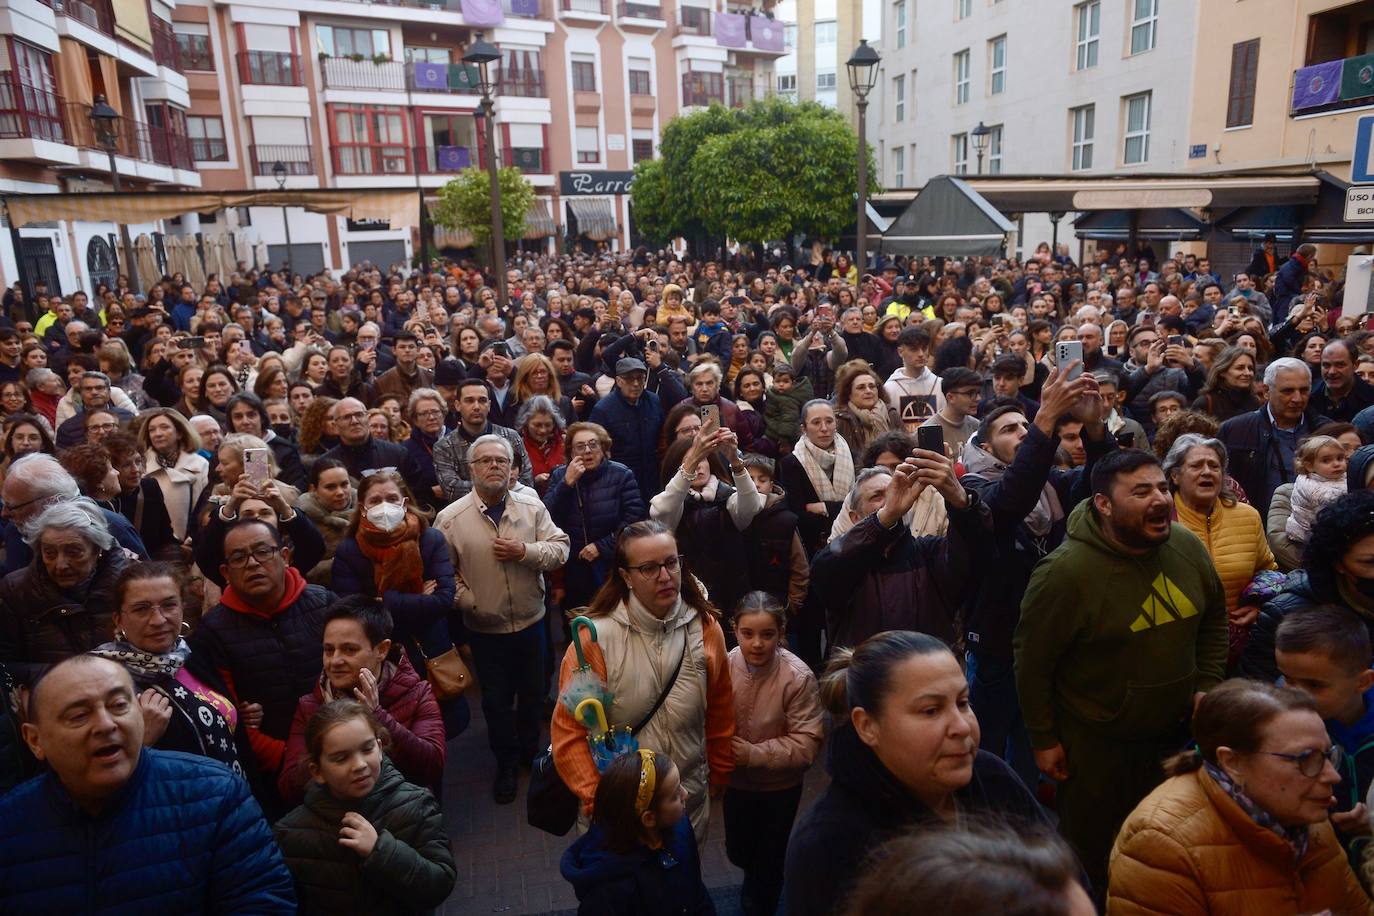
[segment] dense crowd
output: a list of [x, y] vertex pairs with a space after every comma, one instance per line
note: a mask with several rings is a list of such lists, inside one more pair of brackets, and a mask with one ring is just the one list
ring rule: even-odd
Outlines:
[[[479, 684], [497, 804], [514, 803], [527, 769], [529, 823], [573, 839], [561, 862], [585, 913], [712, 913], [697, 854], [709, 831], [723, 829], [744, 912], [1131, 913], [1374, 912], [1365, 857], [1374, 773], [1374, 333], [1339, 311], [1342, 288], [1304, 244], [1283, 259], [1267, 238], [1245, 270], [1223, 281], [1204, 256], [1102, 247], [1083, 265], [1043, 244], [1031, 258], [885, 261], [871, 273], [819, 246], [784, 264], [679, 259], [663, 251], [513, 257], [505, 301], [471, 262], [302, 276], [245, 269], [197, 289], [172, 275], [148, 291], [6, 292], [0, 325], [1, 527], [0, 910], [19, 912], [410, 913], [440, 908], [457, 879], [444, 819], [447, 744], [469, 724], [468, 687]], [[823, 751], [829, 784], [799, 818], [804, 779]]]

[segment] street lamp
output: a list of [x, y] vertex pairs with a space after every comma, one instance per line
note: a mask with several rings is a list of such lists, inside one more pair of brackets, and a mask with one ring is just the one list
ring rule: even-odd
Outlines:
[[[118, 144], [120, 115], [108, 103], [104, 95], [96, 95], [90, 112], [88, 116], [98, 144], [107, 154], [114, 193], [121, 193], [121, 184], [115, 161], [115, 154]], [[136, 292], [140, 290], [135, 257], [127, 225], [121, 222], [119, 226], [121, 241], [125, 254], [125, 271], [129, 280], [130, 288]]]
[[501, 60], [501, 52], [497, 47], [484, 41], [479, 34], [461, 58], [465, 64], [478, 66], [479, 72], [479, 86], [481, 97], [479, 108], [479, 122], [484, 121], [487, 140], [484, 156], [484, 164], [490, 178], [492, 263], [496, 277], [499, 308], [506, 309], [508, 302], [504, 236], [501, 210], [499, 182], [495, 149], [494, 103], [491, 96], [497, 87], [489, 72], [490, 65]]
[[849, 85], [855, 97], [858, 114], [858, 190], [856, 236], [856, 265], [860, 274], [867, 269], [866, 240], [867, 174], [866, 121], [867, 96], [876, 84], [880, 57], [876, 50], [870, 47], [866, 40], [862, 40], [847, 62]]
[[[284, 200], [281, 208], [285, 232], [286, 248], [285, 266], [287, 275], [286, 280], [288, 289], [292, 289], [293, 283], [292, 262], [291, 255], [292, 245], [290, 232], [288, 210]], [[280, 191], [284, 191], [287, 177], [287, 166], [280, 159], [273, 164], [272, 173]]]
[[980, 120], [972, 132], [973, 143], [977, 159], [977, 174], [982, 174], [982, 166], [984, 153], [988, 145], [991, 130]]

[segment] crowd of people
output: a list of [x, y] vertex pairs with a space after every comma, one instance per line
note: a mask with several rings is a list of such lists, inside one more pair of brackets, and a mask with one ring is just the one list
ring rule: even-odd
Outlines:
[[[444, 762], [479, 686], [496, 804], [515, 803], [527, 769], [543, 800], [566, 796], [572, 838], [560, 866], [586, 913], [713, 913], [698, 857], [709, 831], [722, 829], [744, 912], [1202, 913], [1373, 912], [1368, 846], [1374, 755], [1374, 332], [1339, 312], [1342, 289], [1305, 243], [1284, 260], [1267, 238], [1245, 270], [1223, 281], [1204, 256], [1102, 247], [1083, 265], [1044, 244], [1030, 257], [882, 261], [871, 273], [819, 245], [788, 264], [679, 259], [665, 251], [515, 256], [507, 265], [508, 302], [470, 261], [300, 277], [245, 269], [197, 289], [172, 275], [148, 290], [7, 291], [0, 326], [0, 688], [0, 909], [11, 911], [406, 913], [438, 909], [458, 878], [445, 821]], [[804, 780], [823, 756], [829, 780], [816, 804], [801, 812]]]

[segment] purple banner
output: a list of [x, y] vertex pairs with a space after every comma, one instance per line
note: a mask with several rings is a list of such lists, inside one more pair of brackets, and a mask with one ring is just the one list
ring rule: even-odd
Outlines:
[[461, 8], [466, 24], [470, 26], [488, 26], [497, 25], [503, 22], [504, 16], [501, 0], [461, 0]]
[[441, 172], [455, 172], [468, 168], [471, 164], [471, 158], [469, 149], [465, 147], [451, 146], [438, 146], [436, 150], [436, 162], [437, 170]]
[[535, 17], [539, 16], [540, 10], [539, 0], [510, 0], [510, 9], [512, 14], [517, 15], [531, 17]]
[[723, 12], [716, 12], [715, 17], [715, 26], [718, 44], [723, 47], [742, 48], [746, 46], [746, 17], [742, 14]]
[[785, 49], [785, 38], [784, 25], [776, 20], [762, 16], [755, 15], [750, 24], [753, 45], [756, 49], [781, 52]]
[[1338, 100], [1340, 87], [1343, 61], [1336, 60], [1299, 69], [1295, 74], [1292, 108], [1296, 110], [1332, 103]]
[[448, 88], [448, 66], [444, 64], [428, 62], [414, 62], [413, 67], [413, 82], [416, 89], [442, 90]]

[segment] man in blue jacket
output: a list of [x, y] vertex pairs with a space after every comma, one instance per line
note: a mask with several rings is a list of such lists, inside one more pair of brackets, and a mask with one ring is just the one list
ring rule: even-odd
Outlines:
[[612, 439], [612, 456], [614, 460], [629, 467], [634, 474], [646, 506], [660, 490], [657, 444], [665, 413], [657, 395], [645, 390], [648, 377], [648, 368], [643, 360], [629, 356], [618, 359], [615, 366], [615, 389], [597, 403], [591, 413], [590, 420], [606, 429]]
[[23, 734], [30, 750], [51, 769], [0, 797], [0, 911], [11, 913], [142, 913], [291, 914], [297, 912], [292, 881], [262, 813], [243, 779], [221, 763], [194, 755], [143, 748], [144, 720], [130, 676], [121, 665], [94, 656], [77, 656], [58, 664], [34, 686]]

